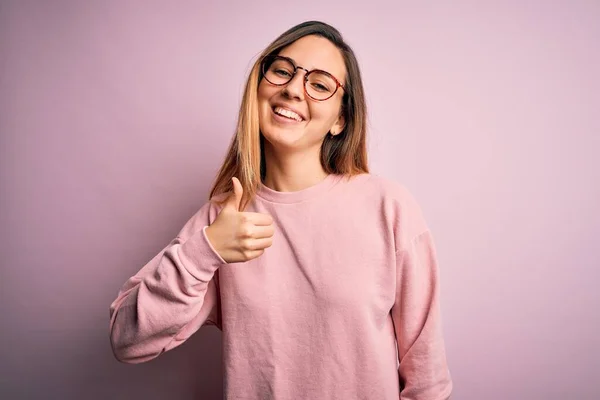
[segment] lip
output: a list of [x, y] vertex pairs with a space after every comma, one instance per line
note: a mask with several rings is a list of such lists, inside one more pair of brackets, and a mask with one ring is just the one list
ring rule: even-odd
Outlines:
[[[300, 116], [303, 120], [302, 122], [306, 121], [306, 116], [302, 112], [295, 108], [291, 106], [284, 103], [275, 103], [271, 105], [271, 109], [274, 114], [274, 108], [279, 107], [281, 107], [289, 110], [294, 112]], [[297, 122], [299, 121], [294, 121]]]

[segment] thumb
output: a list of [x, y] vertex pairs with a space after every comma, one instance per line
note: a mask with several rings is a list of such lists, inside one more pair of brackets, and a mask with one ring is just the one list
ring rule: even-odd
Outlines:
[[234, 177], [232, 178], [233, 188], [233, 194], [228, 198], [227, 202], [226, 207], [239, 211], [240, 206], [243, 193], [243, 188], [238, 178]]

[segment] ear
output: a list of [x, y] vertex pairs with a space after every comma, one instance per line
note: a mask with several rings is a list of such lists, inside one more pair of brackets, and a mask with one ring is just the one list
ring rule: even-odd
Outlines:
[[330, 131], [333, 136], [337, 135], [341, 133], [345, 127], [345, 119], [343, 110], [342, 110], [338, 118], [334, 124], [331, 128]]

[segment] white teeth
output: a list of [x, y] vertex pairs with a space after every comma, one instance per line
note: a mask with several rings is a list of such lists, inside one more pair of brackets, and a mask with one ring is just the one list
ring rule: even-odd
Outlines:
[[274, 112], [285, 117], [296, 120], [296, 121], [300, 122], [304, 119], [298, 114], [290, 110], [280, 107], [275, 107]]

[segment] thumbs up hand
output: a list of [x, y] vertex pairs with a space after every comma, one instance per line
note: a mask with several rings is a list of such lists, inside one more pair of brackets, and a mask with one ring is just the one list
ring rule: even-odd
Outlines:
[[227, 263], [241, 262], [250, 260], [258, 257], [264, 253], [264, 249], [271, 246], [274, 233], [273, 218], [267, 214], [251, 212], [240, 212], [239, 209], [243, 194], [243, 189], [238, 179], [234, 177], [233, 182], [234, 193], [228, 198], [224, 206], [215, 220], [206, 230], [206, 234], [212, 246]]

